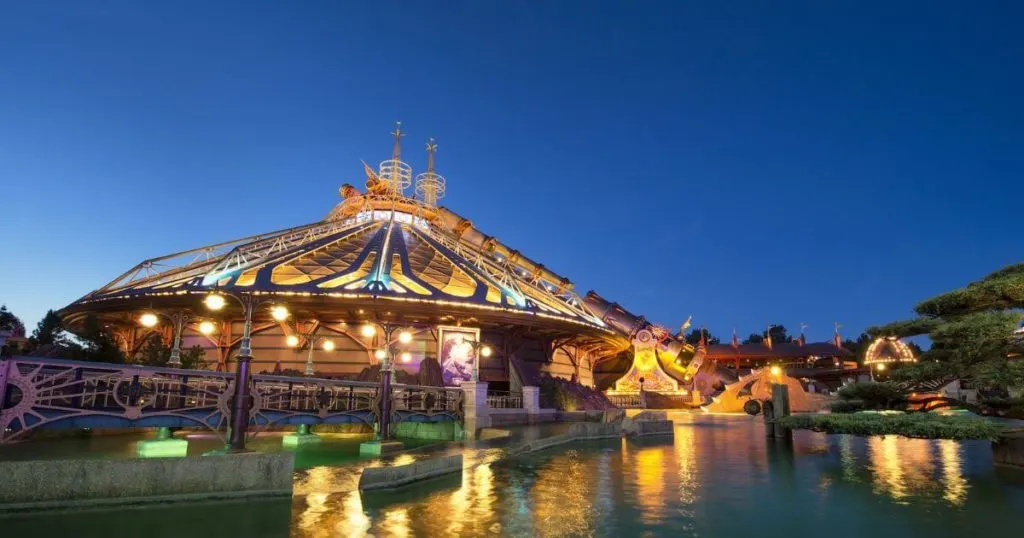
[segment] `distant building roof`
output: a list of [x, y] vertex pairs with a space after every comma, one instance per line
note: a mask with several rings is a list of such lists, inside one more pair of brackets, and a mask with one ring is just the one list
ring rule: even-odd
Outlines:
[[706, 357], [710, 359], [764, 359], [787, 358], [832, 357], [849, 357], [853, 355], [850, 351], [828, 342], [818, 342], [801, 345], [797, 342], [775, 344], [770, 348], [762, 343], [743, 344], [736, 346], [729, 344], [713, 344], [706, 347]]

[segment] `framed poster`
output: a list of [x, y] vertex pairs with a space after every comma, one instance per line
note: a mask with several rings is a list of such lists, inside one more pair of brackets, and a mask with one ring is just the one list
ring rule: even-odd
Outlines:
[[463, 382], [467, 382], [471, 379], [473, 370], [476, 364], [476, 350], [473, 344], [479, 340], [479, 328], [473, 328], [443, 326], [438, 326], [438, 358], [442, 371], [442, 377], [446, 386], [460, 386]]

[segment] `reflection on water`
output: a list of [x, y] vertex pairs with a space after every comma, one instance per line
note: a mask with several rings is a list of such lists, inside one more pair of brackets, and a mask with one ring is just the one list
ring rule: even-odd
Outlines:
[[[412, 461], [428, 454], [451, 454], [455, 447], [413, 452], [386, 461], [362, 460], [343, 465], [315, 467], [296, 473], [296, 493], [290, 502], [291, 519], [275, 526], [266, 522], [272, 517], [287, 518], [288, 510], [276, 511], [257, 503], [214, 505], [219, 518], [229, 521], [262, 521], [243, 530], [219, 529], [218, 536], [285, 536], [306, 537], [359, 536], [805, 536], [825, 534], [831, 538], [858, 537], [971, 536], [983, 528], [988, 536], [1012, 535], [1024, 508], [1024, 478], [1019, 474], [994, 471], [989, 443], [913, 440], [896, 437], [862, 438], [795, 432], [792, 444], [767, 441], [760, 419], [677, 414], [674, 438], [599, 441], [575, 444], [535, 453], [501, 465], [492, 465], [502, 450], [485, 444], [469, 444], [464, 454], [464, 473], [393, 492], [362, 495], [354, 490], [361, 467]], [[194, 504], [150, 510], [127, 510], [82, 524], [81, 516], [18, 518], [1, 522], [16, 535], [103, 537], [124, 528], [150, 529], [147, 538], [173, 535], [167, 521], [192, 519]]]

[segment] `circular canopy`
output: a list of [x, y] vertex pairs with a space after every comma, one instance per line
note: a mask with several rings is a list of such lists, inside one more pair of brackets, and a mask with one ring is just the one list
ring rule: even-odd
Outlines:
[[886, 337], [879, 337], [870, 345], [866, 353], [865, 364], [893, 363], [903, 363], [916, 362], [916, 357], [914, 357], [912, 350], [902, 341], [895, 337], [890, 336]]

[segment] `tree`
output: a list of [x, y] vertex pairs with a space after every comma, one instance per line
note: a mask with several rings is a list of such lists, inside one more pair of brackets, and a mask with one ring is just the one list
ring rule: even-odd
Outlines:
[[125, 363], [125, 356], [116, 343], [112, 334], [107, 327], [103, 326], [94, 315], [90, 314], [84, 318], [82, 329], [78, 335], [83, 344], [75, 352], [76, 356], [72, 357], [79, 360], [114, 363]]
[[[856, 340], [850, 339], [848, 338], [842, 341], [842, 347], [851, 352], [859, 363], [863, 363], [868, 348], [874, 340], [868, 333], [861, 333]], [[915, 356], [919, 356], [920, 348], [918, 348]]]
[[764, 337], [760, 334], [752, 333], [740, 343], [745, 344], [758, 344], [764, 342]]
[[[145, 342], [132, 357], [132, 362], [149, 366], [169, 367], [172, 348], [164, 344], [163, 340], [159, 334], [153, 333], [148, 336]], [[205, 350], [199, 345], [181, 349], [180, 353], [181, 369], [203, 369], [207, 366], [204, 360]]]
[[762, 331], [760, 334], [755, 333], [751, 333], [747, 338], [742, 341], [742, 344], [761, 343], [765, 341], [770, 331], [773, 344], [786, 343], [792, 342], [793, 340], [792, 336], [788, 335], [786, 328], [782, 325], [771, 325], [769, 330]]
[[25, 334], [25, 328], [23, 323], [17, 316], [7, 309], [5, 304], [0, 306], [0, 331], [10, 331], [12, 336], [23, 337]]
[[[701, 329], [693, 329], [685, 335], [685, 341], [692, 346], [696, 346], [699, 344], [701, 337]], [[710, 331], [704, 330], [704, 333], [707, 344], [711, 345], [714, 344], [718, 344], [721, 342], [719, 338], [712, 335]]]
[[45, 315], [38, 323], [30, 338], [31, 346], [36, 349], [42, 346], [56, 346], [64, 348], [69, 348], [74, 345], [64, 327], [63, 320], [55, 311], [51, 309]]
[[1012, 388], [1024, 386], [1024, 368], [1019, 357], [1024, 351], [1024, 342], [1019, 338], [1014, 338], [1014, 332], [1024, 317], [1024, 262], [1004, 268], [966, 286], [920, 302], [915, 308], [918, 318], [867, 329], [872, 336], [888, 335], [901, 337], [927, 335], [932, 343], [930, 349], [922, 353], [921, 360], [917, 365], [903, 369], [902, 374], [915, 379], [932, 379], [946, 376], [969, 377], [984, 385]]

